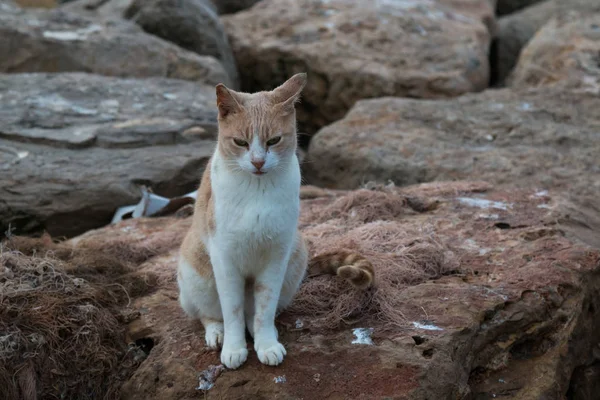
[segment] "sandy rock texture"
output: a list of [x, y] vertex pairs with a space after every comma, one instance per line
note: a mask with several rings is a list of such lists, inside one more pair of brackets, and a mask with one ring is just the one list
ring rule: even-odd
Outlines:
[[591, 93], [600, 93], [600, 13], [588, 15], [574, 12], [558, 16], [551, 20], [539, 30], [523, 50], [513, 73], [509, 81], [511, 86], [517, 88], [521, 87], [558, 86], [565, 90], [587, 91]]
[[522, 49], [538, 31], [551, 19], [574, 11], [587, 15], [600, 12], [600, 3], [596, 0], [571, 0], [567, 1], [557, 0], [546, 0], [508, 16], [498, 19], [498, 30], [493, 57], [495, 64], [495, 73], [494, 80], [502, 82], [508, 77], [517, 63]]
[[341, 118], [359, 99], [394, 95], [421, 98], [445, 98], [483, 89], [488, 85], [489, 71], [487, 57], [490, 35], [484, 24], [479, 20], [433, 1], [377, 1], [353, 0], [349, 1], [291, 0], [263, 0], [250, 9], [223, 18], [238, 65], [243, 89], [251, 91], [273, 88], [296, 72], [307, 72], [310, 77], [297, 112], [301, 129], [308, 133], [314, 133], [317, 128]]
[[343, 119], [324, 128], [316, 134], [310, 144], [306, 166], [307, 180], [314, 184], [335, 188], [356, 188], [373, 179], [383, 183], [390, 180], [399, 186], [421, 182], [474, 178], [513, 187], [537, 187], [541, 190], [553, 188], [567, 191], [576, 196], [597, 196], [600, 192], [600, 172], [596, 157], [600, 150], [600, 139], [597, 134], [599, 98], [597, 92], [582, 91], [577, 92], [545, 87], [538, 89], [515, 91], [506, 89], [468, 95], [456, 99], [431, 101], [396, 98], [384, 98], [360, 101]]

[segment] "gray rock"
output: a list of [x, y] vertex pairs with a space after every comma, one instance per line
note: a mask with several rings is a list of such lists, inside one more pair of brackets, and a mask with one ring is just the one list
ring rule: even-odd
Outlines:
[[208, 0], [134, 0], [124, 14], [125, 17], [132, 20], [147, 32], [201, 55], [210, 55], [221, 61], [233, 83], [234, 88], [238, 87], [238, 74], [233, 54], [226, 34], [213, 4]]
[[117, 207], [137, 203], [140, 195], [139, 185], [146, 185], [159, 194], [170, 198], [196, 189], [203, 166], [211, 155], [216, 137], [216, 118], [214, 88], [189, 82], [161, 78], [141, 79], [125, 79], [77, 73], [67, 74], [22, 74], [0, 75], [0, 232], [5, 232], [9, 225], [22, 234], [46, 229], [53, 235], [74, 235], [108, 223]]
[[79, 71], [111, 76], [130, 77], [148, 77], [155, 76], [190, 80], [213, 84], [224, 82], [233, 83], [220, 63], [214, 57], [197, 55], [144, 32], [134, 24], [126, 21], [107, 21], [95, 20], [61, 10], [46, 11], [13, 9], [0, 13], [0, 72], [72, 72]]

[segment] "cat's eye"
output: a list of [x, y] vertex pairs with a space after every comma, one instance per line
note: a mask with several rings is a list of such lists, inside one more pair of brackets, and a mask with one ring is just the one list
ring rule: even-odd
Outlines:
[[233, 140], [236, 145], [240, 147], [248, 147], [248, 143], [242, 139], [234, 138]]
[[272, 138], [266, 142], [267, 146], [271, 146], [275, 145], [280, 142], [282, 137], [280, 136], [275, 136], [277, 137]]

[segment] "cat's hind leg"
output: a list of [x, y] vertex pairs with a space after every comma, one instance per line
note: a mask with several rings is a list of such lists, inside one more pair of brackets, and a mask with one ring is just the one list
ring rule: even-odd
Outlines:
[[[217, 289], [210, 265], [206, 268], [195, 268], [184, 256], [180, 256], [177, 279], [180, 292], [179, 300], [182, 308], [189, 317], [195, 319], [200, 319], [205, 329], [205, 338], [207, 346], [212, 349], [216, 349], [222, 346], [224, 333], [223, 320]], [[199, 271], [207, 273], [200, 274]]]

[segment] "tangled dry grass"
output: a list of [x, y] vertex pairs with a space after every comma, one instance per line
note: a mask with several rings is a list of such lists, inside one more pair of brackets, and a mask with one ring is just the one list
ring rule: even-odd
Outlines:
[[345, 323], [353, 323], [369, 318], [375, 318], [384, 322], [389, 328], [405, 327], [407, 322], [400, 310], [404, 301], [402, 289], [456, 271], [459, 267], [458, 258], [452, 250], [437, 242], [434, 235], [424, 227], [416, 228], [407, 224], [407, 217], [428, 209], [427, 201], [406, 197], [392, 190], [365, 190], [350, 193], [333, 201], [323, 198], [305, 202], [301, 220], [302, 230], [310, 245], [312, 254], [316, 255], [336, 249], [347, 249], [358, 251], [370, 260], [375, 270], [375, 286], [368, 291], [358, 291], [342, 280], [324, 276], [309, 277], [302, 285], [298, 294], [289, 311], [295, 314], [307, 316], [311, 327], [317, 329], [334, 329]]
[[120, 245], [120, 247], [80, 246], [76, 249], [66, 245], [54, 243], [49, 237], [38, 239], [14, 237], [2, 244], [0, 255], [0, 399], [82, 399], [117, 398], [120, 385], [133, 371], [140, 360], [138, 350], [125, 345], [124, 324], [128, 317], [130, 297], [141, 295], [152, 286], [153, 276], [135, 274], [130, 266], [149, 257], [153, 252], [144, 252], [137, 248]]

